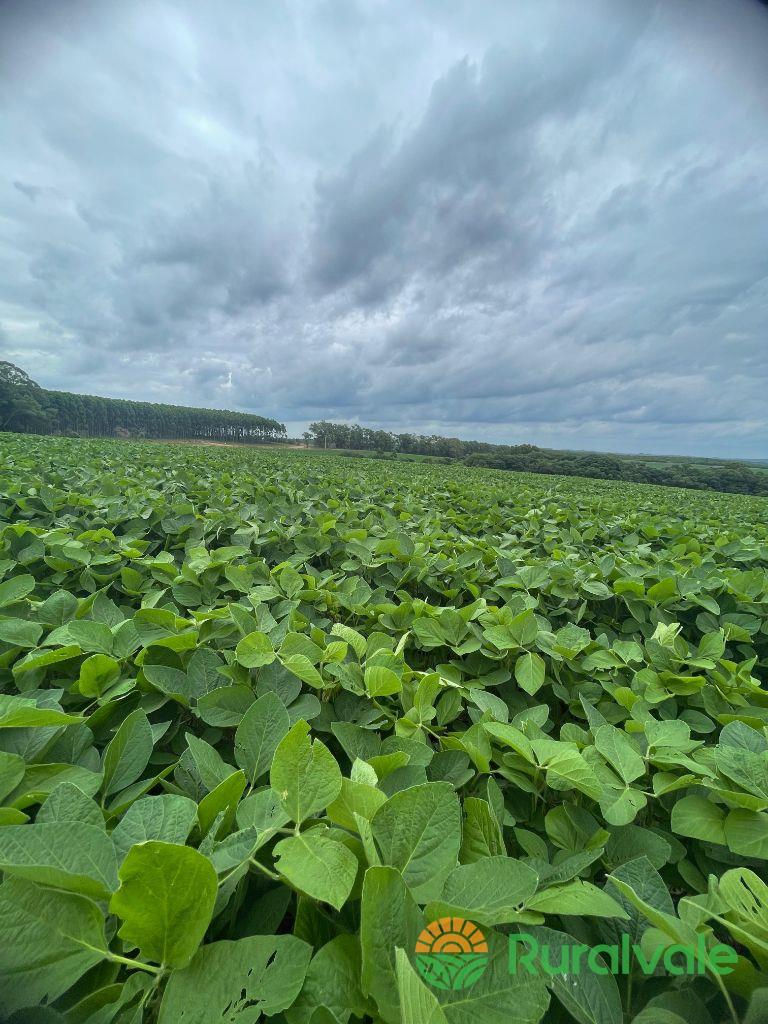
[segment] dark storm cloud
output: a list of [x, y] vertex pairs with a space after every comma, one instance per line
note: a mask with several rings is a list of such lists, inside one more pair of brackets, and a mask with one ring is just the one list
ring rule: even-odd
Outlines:
[[131, 397], [250, 409], [285, 420], [297, 432], [312, 418], [345, 418], [385, 427], [573, 447], [765, 455], [765, 326], [768, 303], [768, 204], [763, 183], [768, 162], [768, 15], [752, 0], [646, 3], [623, 0], [539, 0], [373, 4], [356, 0], [259, 4], [236, 0], [214, 7], [170, 0], [53, 3], [6, 0], [0, 18], [0, 348], [47, 386]]

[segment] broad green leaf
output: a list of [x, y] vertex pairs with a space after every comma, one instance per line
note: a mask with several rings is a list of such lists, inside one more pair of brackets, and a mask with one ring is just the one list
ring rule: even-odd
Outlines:
[[627, 785], [644, 774], [645, 768], [643, 760], [626, 734], [622, 731], [610, 725], [606, 725], [597, 729], [595, 733], [595, 746], [609, 764], [619, 775]]
[[187, 967], [172, 972], [163, 996], [158, 1024], [177, 1024], [180, 1020], [187, 1024], [255, 1024], [266, 1015], [272, 1017], [291, 1006], [302, 987], [312, 952], [309, 945], [290, 935], [250, 936], [235, 941], [223, 940], [206, 945], [199, 949]]
[[539, 759], [543, 756], [547, 774], [547, 783], [554, 789], [567, 789], [574, 788], [594, 799], [600, 799], [603, 790], [592, 768], [579, 751], [567, 747], [563, 744], [552, 750], [547, 740], [546, 746], [542, 740], [532, 742], [534, 750]]
[[194, 802], [186, 797], [174, 794], [166, 794], [158, 796], [149, 796], [141, 798], [131, 805], [116, 826], [111, 834], [119, 862], [122, 861], [132, 846], [151, 840], [160, 840], [166, 843], [177, 844], [185, 844], [194, 824], [197, 813], [197, 808]]
[[45, 707], [38, 707], [32, 699], [19, 697], [11, 695], [0, 694], [0, 729], [54, 726], [60, 726], [80, 723], [83, 719], [78, 716], [68, 714], [56, 709]]
[[275, 830], [282, 827], [290, 820], [283, 808], [278, 795], [269, 786], [244, 798], [238, 805], [236, 815], [239, 828], [256, 828], [260, 831], [269, 830]]
[[102, 828], [78, 821], [47, 821], [38, 824], [10, 826], [0, 829], [0, 869], [9, 876], [26, 879], [37, 884], [78, 893], [96, 899], [106, 899], [117, 886], [117, 867], [114, 846]]
[[216, 872], [208, 859], [192, 848], [158, 841], [147, 841], [131, 847], [119, 870], [120, 886], [111, 898], [110, 911], [121, 919], [120, 936], [125, 942], [138, 948], [145, 959], [166, 967], [185, 968], [196, 952], [210, 922], [217, 891]]
[[366, 690], [372, 698], [383, 697], [398, 693], [402, 688], [402, 680], [391, 669], [377, 665], [366, 666], [364, 677]]
[[481, 859], [455, 868], [447, 878], [439, 901], [440, 913], [432, 916], [463, 916], [478, 924], [490, 926], [514, 921], [521, 906], [534, 895], [538, 882], [538, 876], [535, 870], [520, 860], [498, 856]]
[[95, 801], [74, 784], [66, 782], [57, 786], [48, 796], [38, 812], [36, 818], [37, 823], [61, 821], [74, 821], [96, 826], [105, 831], [104, 815]]
[[395, 794], [377, 811], [371, 822], [373, 835], [384, 863], [399, 870], [417, 901], [422, 903], [439, 897], [446, 877], [457, 864], [461, 838], [460, 808], [455, 792], [450, 784], [438, 782], [416, 786]]
[[153, 747], [152, 730], [144, 710], [138, 709], [127, 716], [105, 749], [103, 759], [103, 768], [104, 776], [102, 789], [105, 798], [127, 787], [137, 780], [147, 766]]
[[488, 802], [478, 797], [468, 797], [464, 800], [463, 809], [462, 837], [460, 852], [460, 860], [462, 864], [470, 863], [486, 858], [506, 855], [506, 850], [501, 827]]
[[630, 876], [617, 870], [610, 875], [608, 879], [624, 898], [636, 908], [649, 923], [669, 937], [676, 943], [695, 947], [696, 941], [696, 933], [693, 928], [668, 911], [659, 909], [657, 901], [650, 902], [646, 894], [639, 892]]
[[399, 1019], [398, 1010], [400, 1000], [395, 951], [398, 946], [412, 950], [425, 922], [420, 910], [399, 872], [389, 867], [370, 867], [366, 872], [362, 889], [360, 935], [362, 955], [362, 988], [364, 993], [373, 997], [384, 1020], [398, 1024]]
[[0, 803], [16, 789], [23, 778], [26, 770], [26, 763], [20, 755], [12, 753], [7, 753], [0, 751]]
[[318, 739], [310, 740], [310, 727], [305, 721], [299, 720], [277, 746], [270, 771], [270, 784], [280, 798], [284, 808], [292, 820], [299, 824], [311, 815], [323, 810], [336, 799], [341, 789], [341, 772], [335, 759], [326, 746]]
[[253, 631], [239, 641], [235, 652], [238, 663], [249, 669], [256, 668], [271, 664], [277, 656], [267, 635], [258, 631]]
[[715, 750], [715, 761], [718, 771], [750, 793], [754, 794], [762, 799], [768, 800], [768, 751], [758, 752], [741, 748], [717, 746]]
[[203, 784], [209, 791], [213, 790], [232, 774], [234, 770], [233, 766], [226, 763], [217, 750], [205, 741], [188, 732], [185, 738], [199, 776]]
[[[598, 973], [585, 966], [583, 960], [579, 972], [547, 975], [547, 984], [552, 992], [565, 1009], [578, 1024], [623, 1024], [624, 1020], [621, 998], [616, 978], [610, 973], [611, 965], [602, 956], [601, 961], [602, 972]], [[540, 926], [529, 929], [540, 945], [549, 947], [549, 963], [556, 964], [563, 962], [563, 948], [578, 946], [578, 940], [565, 933]]]
[[34, 648], [38, 643], [43, 630], [40, 624], [23, 619], [13, 618], [0, 618], [0, 642], [23, 648]]
[[357, 874], [358, 862], [354, 854], [341, 842], [315, 830], [283, 839], [274, 847], [275, 867], [291, 884], [313, 898], [328, 903], [339, 911], [350, 895]]
[[[342, 787], [339, 795], [327, 808], [328, 817], [332, 822], [352, 831], [356, 831], [356, 825], [355, 814], [369, 821], [373, 818], [376, 812], [387, 800], [386, 794], [374, 785], [363, 782], [342, 778]], [[375, 773], [371, 767], [367, 766], [375, 778]], [[362, 765], [366, 762], [355, 762]]]
[[726, 845], [724, 824], [726, 816], [724, 810], [710, 800], [699, 796], [692, 795], [681, 798], [673, 805], [670, 824], [672, 831], [679, 835], [717, 844]]
[[22, 574], [10, 578], [0, 583], [0, 608], [6, 607], [14, 604], [20, 601], [33, 591], [36, 585], [34, 576], [28, 574]]
[[521, 689], [532, 695], [536, 693], [544, 683], [545, 677], [545, 664], [540, 655], [528, 652], [519, 657], [515, 663], [515, 677]]
[[548, 1005], [549, 998], [543, 979], [520, 972], [510, 974], [507, 936], [486, 932], [489, 949], [488, 965], [478, 979], [469, 987], [454, 991], [436, 991], [445, 1016], [450, 1024], [510, 1024], [511, 1020], [518, 1024], [540, 1024]]
[[436, 997], [419, 978], [409, 961], [407, 955], [401, 947], [396, 949], [396, 969], [397, 991], [402, 1024], [447, 1024], [447, 1019]]
[[236, 763], [245, 773], [250, 785], [254, 785], [257, 780], [269, 770], [276, 750], [279, 744], [289, 731], [290, 719], [284, 704], [274, 692], [269, 691], [257, 699], [246, 712], [235, 733], [234, 752]]
[[105, 654], [94, 654], [84, 660], [80, 668], [80, 675], [78, 681], [78, 687], [83, 696], [99, 697], [105, 690], [119, 679], [121, 670], [119, 661]]
[[104, 915], [95, 902], [82, 896], [41, 887], [20, 878], [8, 877], [0, 887], [0, 1004], [5, 1015], [24, 1007], [37, 1007], [45, 1001], [52, 1002], [68, 990], [90, 969], [105, 957], [107, 946], [104, 930]]
[[198, 809], [198, 823], [202, 834], [206, 835], [213, 825], [220, 813], [224, 816], [222, 822], [216, 833], [226, 833], [230, 829], [235, 818], [238, 804], [246, 785], [246, 780], [244, 772], [238, 771], [231, 774], [201, 800]]
[[284, 1013], [288, 1024], [310, 1024], [316, 1010], [323, 1008], [341, 1021], [348, 1021], [351, 1015], [361, 1018], [368, 1012], [372, 1012], [370, 1002], [364, 997], [360, 987], [361, 962], [360, 945], [357, 937], [350, 934], [341, 934], [323, 945], [314, 956], [309, 966], [303, 988], [295, 1003]]
[[545, 889], [526, 901], [526, 909], [548, 914], [570, 915], [581, 917], [589, 916], [627, 918], [626, 913], [611, 895], [590, 883], [577, 879], [566, 884]]
[[727, 815], [724, 825], [725, 839], [728, 847], [733, 853], [748, 857], [768, 860], [768, 814], [758, 813], [740, 809], [734, 809]]

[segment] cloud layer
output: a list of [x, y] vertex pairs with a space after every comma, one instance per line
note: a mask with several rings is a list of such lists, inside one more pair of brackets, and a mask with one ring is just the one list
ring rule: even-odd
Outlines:
[[648, 0], [484, 0], [420, 0], [191, 4], [183, 0], [71, 0], [6, 0], [0, 17], [0, 349], [47, 387], [134, 398], [245, 409], [281, 419], [295, 432], [315, 418], [356, 420], [373, 426], [563, 447], [767, 457], [768, 160], [768, 11], [753, 0]]

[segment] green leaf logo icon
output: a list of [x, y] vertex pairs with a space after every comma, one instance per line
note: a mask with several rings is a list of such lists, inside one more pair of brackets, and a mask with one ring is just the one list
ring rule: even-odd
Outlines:
[[415, 946], [416, 964], [420, 974], [433, 987], [448, 990], [458, 991], [469, 988], [479, 980], [488, 965], [488, 946], [482, 931], [473, 922], [457, 917], [445, 917], [430, 923], [421, 932]]

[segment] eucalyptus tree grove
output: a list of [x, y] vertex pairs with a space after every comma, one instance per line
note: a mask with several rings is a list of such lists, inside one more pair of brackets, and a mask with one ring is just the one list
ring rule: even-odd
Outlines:
[[59, 433], [92, 436], [115, 436], [265, 443], [284, 439], [286, 427], [276, 420], [244, 412], [190, 407], [103, 397], [43, 389], [22, 370], [7, 361], [0, 364], [0, 429], [31, 433]]

